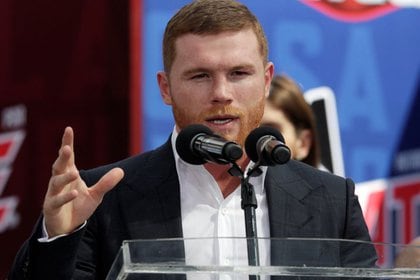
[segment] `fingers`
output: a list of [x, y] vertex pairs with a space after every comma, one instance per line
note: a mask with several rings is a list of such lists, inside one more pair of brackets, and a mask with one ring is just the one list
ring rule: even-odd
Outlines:
[[71, 183], [79, 178], [78, 173], [78, 172], [74, 170], [60, 175], [52, 176], [50, 180], [50, 185], [48, 190], [48, 194], [50, 195], [54, 195], [62, 191], [64, 187]]
[[48, 203], [46, 199], [44, 206], [44, 213], [45, 215], [45, 211], [49, 210], [58, 209], [67, 203], [75, 199], [78, 195], [78, 191], [74, 189], [73, 190], [56, 195], [51, 197], [48, 201]]
[[59, 154], [59, 155], [56, 160], [53, 164], [52, 167], [52, 175], [54, 176], [65, 173], [67, 169], [70, 165], [70, 161], [72, 152], [69, 146], [65, 146], [60, 149]]
[[105, 194], [107, 192], [113, 188], [123, 177], [124, 175], [124, 171], [120, 168], [113, 168], [113, 169], [106, 173], [95, 185], [90, 188], [91, 196], [95, 199], [99, 201], [103, 199], [102, 198]]
[[66, 127], [63, 134], [61, 148], [62, 150], [65, 146], [69, 146], [71, 151], [71, 154], [69, 160], [69, 164], [74, 164], [74, 133], [72, 127]]
[[66, 128], [63, 134], [61, 147], [59, 151], [59, 155], [54, 163], [52, 167], [52, 176], [56, 175], [61, 174], [67, 171], [68, 168], [74, 167], [74, 161], [73, 138], [73, 131], [71, 127], [66, 127]]
[[50, 211], [59, 208], [76, 198], [79, 192], [75, 189], [64, 189], [71, 183], [79, 179], [78, 172], [72, 171], [63, 174], [51, 177], [49, 186], [44, 202], [44, 211]]
[[73, 151], [74, 133], [72, 127], [66, 127], [64, 131], [62, 139], [62, 143], [61, 147], [68, 145]]

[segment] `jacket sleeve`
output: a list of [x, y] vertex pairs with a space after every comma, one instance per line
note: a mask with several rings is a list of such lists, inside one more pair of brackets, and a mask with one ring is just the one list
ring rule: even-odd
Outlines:
[[42, 229], [42, 215], [37, 223], [33, 232], [28, 240], [27, 239], [18, 252], [16, 256], [8, 277], [9, 280], [32, 279], [71, 279], [75, 269], [76, 257], [80, 241], [83, 235], [84, 229], [78, 231], [67, 236], [62, 237], [50, 242], [39, 242], [37, 238], [41, 237]]
[[343, 238], [345, 239], [352, 240], [352, 242], [343, 241], [340, 250], [342, 266], [345, 267], [375, 267], [377, 256], [374, 246], [371, 242], [370, 236], [368, 231], [358, 199], [354, 192], [355, 187], [353, 181], [350, 179], [346, 179], [346, 213]]
[[[86, 226], [79, 230], [72, 233], [49, 242], [39, 242], [38, 240], [42, 235], [42, 226], [43, 216], [41, 215], [37, 222], [31, 235], [22, 246], [15, 257], [15, 259], [8, 276], [9, 280], [34, 279], [73, 279], [79, 272], [76, 268], [76, 264], [82, 239], [86, 231]], [[80, 272], [84, 276], [78, 279], [93, 277], [91, 270], [87, 270], [86, 272], [82, 269]], [[84, 171], [80, 171], [83, 179], [86, 180]]]

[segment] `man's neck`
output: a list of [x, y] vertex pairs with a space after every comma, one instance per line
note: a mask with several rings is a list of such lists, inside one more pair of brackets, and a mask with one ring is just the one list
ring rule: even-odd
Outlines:
[[[207, 163], [203, 165], [207, 170], [215, 179], [222, 193], [224, 198], [225, 198], [230, 194], [236, 190], [240, 184], [240, 178], [230, 175], [228, 171], [231, 167], [229, 164], [224, 165], [211, 163]], [[237, 162], [243, 171], [249, 162], [249, 159], [244, 156]]]

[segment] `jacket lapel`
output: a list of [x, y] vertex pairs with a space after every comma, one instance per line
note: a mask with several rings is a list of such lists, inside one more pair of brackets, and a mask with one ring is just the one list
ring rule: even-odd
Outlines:
[[123, 215], [127, 220], [129, 234], [132, 239], [169, 238], [182, 237], [182, 225], [180, 207], [179, 184], [170, 140], [161, 147], [156, 150], [146, 154], [145, 159], [140, 162], [143, 165], [136, 167], [136, 173], [128, 178], [125, 188], [120, 192], [121, 198], [126, 204], [122, 207]]
[[[182, 237], [182, 226], [179, 189], [179, 183], [174, 160], [171, 144], [169, 139], [164, 145], [157, 149], [144, 155], [138, 166], [134, 175], [129, 177], [125, 186], [120, 192], [121, 200], [126, 204], [122, 206], [123, 217], [127, 220], [126, 224], [130, 239], [162, 239]], [[142, 249], [137, 251], [137, 257], [151, 260], [150, 256], [161, 261], [185, 261], [185, 255], [183, 242], [166, 240], [159, 243], [148, 243], [147, 251], [142, 245]], [[173, 274], [175, 275], [167, 275], [152, 274], [141, 276], [147, 279], [186, 280], [185, 275]]]
[[316, 260], [320, 252], [319, 244], [315, 242], [310, 242], [294, 241], [289, 239], [285, 240], [284, 238], [299, 238], [320, 236], [321, 226], [318, 220], [317, 209], [316, 205], [310, 202], [315, 191], [321, 184], [316, 177], [310, 179], [311, 185], [308, 183], [308, 179], [301, 175], [298, 164], [292, 161], [287, 164], [268, 168], [265, 183], [269, 211], [270, 229], [271, 238], [274, 238], [271, 245], [271, 259], [273, 265], [301, 265], [307, 260]]

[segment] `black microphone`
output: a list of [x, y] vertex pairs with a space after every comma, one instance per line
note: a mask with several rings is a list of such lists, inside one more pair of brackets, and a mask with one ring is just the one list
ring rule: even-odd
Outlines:
[[251, 160], [262, 165], [272, 165], [283, 164], [289, 161], [291, 156], [290, 150], [285, 144], [284, 138], [278, 130], [271, 127], [266, 126], [262, 126], [253, 130], [248, 136], [245, 142], [245, 149], [248, 156]]
[[203, 164], [206, 162], [214, 162], [220, 164], [225, 164], [232, 163], [242, 157], [243, 153], [242, 148], [237, 143], [223, 139], [223, 138], [215, 134], [206, 126], [198, 124], [194, 124], [186, 127], [179, 134], [176, 140], [176, 149], [181, 159], [191, 164], [198, 165]]

